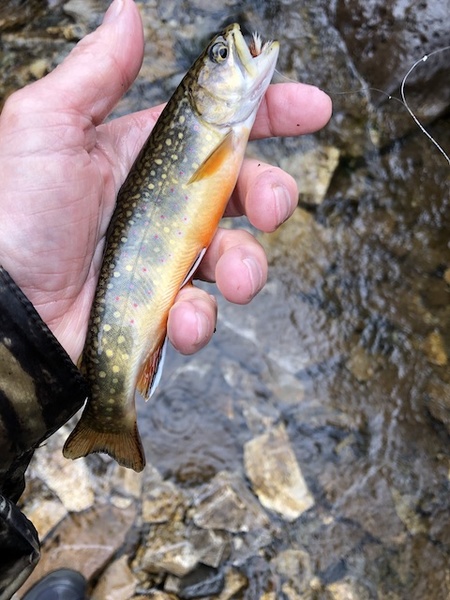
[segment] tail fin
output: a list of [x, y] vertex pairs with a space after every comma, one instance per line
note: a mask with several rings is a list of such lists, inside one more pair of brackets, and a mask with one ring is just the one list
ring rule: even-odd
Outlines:
[[120, 465], [134, 470], [138, 472], [142, 471], [145, 465], [145, 455], [136, 422], [128, 428], [123, 428], [121, 432], [98, 431], [92, 428], [82, 417], [67, 439], [63, 449], [63, 453], [66, 458], [74, 459], [85, 456], [92, 453], [101, 452], [108, 454], [117, 461]]

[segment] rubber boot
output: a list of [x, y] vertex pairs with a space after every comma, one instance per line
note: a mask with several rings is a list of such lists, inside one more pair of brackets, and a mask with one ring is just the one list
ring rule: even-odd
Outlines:
[[80, 573], [69, 569], [61, 569], [50, 573], [44, 577], [39, 581], [23, 596], [22, 600], [87, 600], [86, 593], [86, 580]]

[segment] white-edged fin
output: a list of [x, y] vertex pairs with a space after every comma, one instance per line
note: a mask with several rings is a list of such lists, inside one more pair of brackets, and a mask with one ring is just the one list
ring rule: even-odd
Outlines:
[[155, 373], [149, 390], [145, 398], [146, 403], [151, 397], [160, 383], [161, 378], [167, 351], [168, 340], [167, 335], [162, 346], [159, 360], [156, 372]]
[[193, 276], [199, 265], [205, 254], [207, 249], [203, 248], [194, 262], [191, 268], [183, 281], [181, 285], [181, 288], [185, 286], [187, 283]]

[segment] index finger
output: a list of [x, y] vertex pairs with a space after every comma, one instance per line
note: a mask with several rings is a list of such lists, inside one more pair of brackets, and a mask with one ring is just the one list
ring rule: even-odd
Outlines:
[[295, 136], [314, 132], [325, 126], [331, 117], [332, 105], [330, 97], [324, 92], [315, 86], [299, 83], [280, 83], [270, 85], [259, 108], [251, 134], [251, 139], [257, 139], [282, 136]]

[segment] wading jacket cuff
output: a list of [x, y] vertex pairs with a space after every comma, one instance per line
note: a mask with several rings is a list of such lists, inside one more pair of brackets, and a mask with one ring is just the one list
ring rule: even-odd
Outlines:
[[0, 600], [9, 597], [16, 588], [14, 581], [22, 581], [28, 563], [30, 573], [39, 555], [39, 544], [35, 529], [15, 505], [24, 488], [24, 473], [36, 448], [80, 409], [87, 396], [87, 385], [68, 355], [42, 320], [30, 302], [5, 270], [0, 266]]

